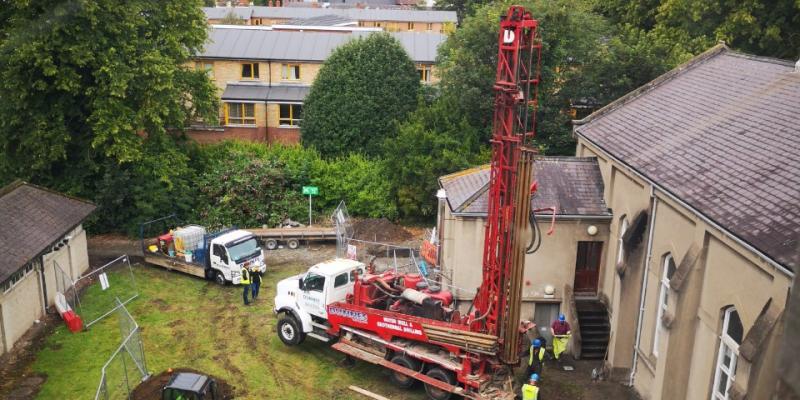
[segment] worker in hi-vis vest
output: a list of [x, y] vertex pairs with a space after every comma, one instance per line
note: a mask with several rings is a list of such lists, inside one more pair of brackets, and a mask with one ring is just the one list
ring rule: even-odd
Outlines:
[[551, 332], [553, 336], [553, 354], [556, 360], [558, 361], [562, 352], [564, 352], [571, 335], [571, 328], [568, 322], [567, 322], [564, 314], [560, 314], [557, 320], [552, 323], [551, 328]]
[[543, 362], [545, 354], [545, 350], [540, 339], [534, 339], [531, 343], [530, 349], [529, 350], [528, 367], [526, 372], [526, 376], [530, 376], [531, 374], [535, 374], [540, 375], [542, 371]]
[[530, 377], [529, 382], [522, 386], [522, 400], [540, 400], [539, 395], [539, 391], [538, 382], [539, 378], [538, 374], [533, 373]]
[[250, 279], [250, 271], [246, 268], [241, 268], [241, 278], [240, 283], [243, 288], [243, 292], [242, 296], [243, 296], [244, 305], [249, 305], [248, 296], [251, 290]]

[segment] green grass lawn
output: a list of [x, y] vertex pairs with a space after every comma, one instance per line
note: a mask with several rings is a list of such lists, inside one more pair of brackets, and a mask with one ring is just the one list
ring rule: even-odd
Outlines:
[[[148, 266], [134, 266], [134, 275], [140, 295], [127, 306], [141, 327], [149, 372], [157, 373], [171, 367], [191, 367], [219, 377], [236, 387], [237, 399], [364, 399], [346, 388], [350, 385], [356, 385], [394, 399], [422, 399], [426, 397], [422, 388], [404, 392], [390, 385], [387, 372], [376, 366], [361, 362], [349, 369], [337, 365], [344, 356], [310, 337], [300, 347], [285, 347], [275, 333], [276, 318], [271, 311], [275, 285], [278, 280], [303, 271], [305, 266], [296, 265], [266, 272], [259, 298], [254, 306], [243, 307], [240, 287], [224, 287], [193, 277]], [[81, 334], [71, 334], [63, 325], [46, 339], [46, 344], [36, 356], [32, 369], [48, 376], [38, 396], [39, 399], [93, 399], [103, 365], [121, 341], [117, 315], [111, 315]], [[87, 290], [82, 298], [85, 313], [95, 313], [110, 300], [97, 284]], [[112, 286], [128, 285], [125, 280], [112, 278]]]

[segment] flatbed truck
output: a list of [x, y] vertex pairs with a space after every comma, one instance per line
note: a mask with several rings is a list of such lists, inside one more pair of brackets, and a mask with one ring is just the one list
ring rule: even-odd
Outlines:
[[214, 281], [221, 285], [225, 285], [229, 283], [236, 285], [240, 284], [242, 268], [247, 268], [252, 271], [257, 271], [262, 273], [266, 271], [265, 257], [255, 235], [249, 231], [236, 229], [229, 229], [203, 235], [200, 246], [194, 250], [191, 260], [180, 256], [176, 253], [170, 255], [166, 248], [159, 243], [160, 238], [149, 239], [145, 237], [146, 226], [173, 218], [170, 216], [145, 223], [140, 228], [141, 241], [144, 261], [149, 264]]

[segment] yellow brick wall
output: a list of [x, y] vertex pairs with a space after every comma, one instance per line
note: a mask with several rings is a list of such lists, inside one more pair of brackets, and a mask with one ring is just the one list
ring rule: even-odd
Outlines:
[[300, 83], [308, 85], [311, 85], [316, 77], [322, 65], [319, 63], [305, 63], [285, 62], [287, 64], [300, 64], [300, 81], [286, 80], [281, 79], [283, 61], [277, 61], [272, 63], [272, 84], [291, 83]]
[[[214, 61], [214, 75], [217, 86], [223, 90], [228, 82], [237, 81], [245, 81], [247, 82], [256, 81], [252, 79], [241, 79], [242, 64], [246, 61], [231, 61], [223, 60], [221, 61]], [[260, 62], [259, 65], [259, 78], [257, 81], [268, 82], [269, 78], [269, 74], [268, 63]]]
[[267, 123], [267, 127], [279, 127], [279, 104], [266, 104], [267, 109], [266, 110]]

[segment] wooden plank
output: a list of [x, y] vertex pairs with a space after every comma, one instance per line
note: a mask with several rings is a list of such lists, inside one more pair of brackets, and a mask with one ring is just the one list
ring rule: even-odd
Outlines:
[[165, 257], [149, 255], [145, 255], [144, 259], [147, 263], [164, 268], [168, 270], [173, 270], [199, 277], [205, 278], [205, 269], [200, 265], [179, 261], [175, 259]]
[[475, 398], [467, 394], [462, 388], [431, 378], [420, 372], [415, 371], [393, 363], [385, 359], [363, 351], [350, 345], [349, 341], [345, 339], [342, 339], [331, 347], [336, 350], [361, 360], [369, 362], [373, 364], [379, 365], [421, 381], [426, 384], [434, 386], [442, 390], [464, 396], [466, 398]]
[[379, 395], [361, 388], [356, 386], [352, 385], [348, 387], [349, 389], [358, 393], [376, 400], [390, 400], [389, 398]]

